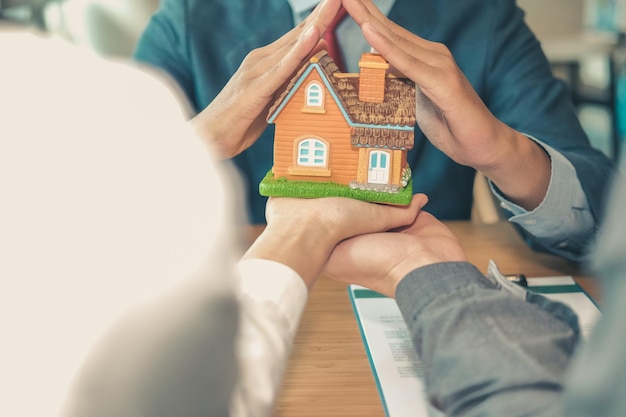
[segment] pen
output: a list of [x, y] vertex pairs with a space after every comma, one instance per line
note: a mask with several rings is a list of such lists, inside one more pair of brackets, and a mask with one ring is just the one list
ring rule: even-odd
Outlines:
[[526, 277], [524, 274], [513, 274], [509, 275], [504, 275], [505, 278], [509, 281], [517, 284], [523, 287], [527, 287], [528, 285]]

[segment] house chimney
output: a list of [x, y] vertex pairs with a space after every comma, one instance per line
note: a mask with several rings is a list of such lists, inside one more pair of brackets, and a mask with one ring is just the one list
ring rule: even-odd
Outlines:
[[380, 103], [384, 101], [385, 85], [386, 72], [389, 67], [388, 63], [380, 54], [367, 53], [363, 53], [359, 62], [360, 73], [359, 90], [359, 100], [365, 102]]

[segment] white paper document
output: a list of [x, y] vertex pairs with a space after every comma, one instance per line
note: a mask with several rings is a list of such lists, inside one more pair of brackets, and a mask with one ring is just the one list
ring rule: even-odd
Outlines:
[[[394, 300], [383, 296], [366, 288], [351, 284], [348, 289], [363, 340], [385, 412], [388, 417], [433, 417], [442, 415], [430, 406], [424, 393], [421, 363], [414, 350], [408, 329]], [[569, 305], [578, 315], [583, 336], [587, 336], [600, 315], [599, 310], [587, 294], [568, 276], [528, 278], [528, 289]]]

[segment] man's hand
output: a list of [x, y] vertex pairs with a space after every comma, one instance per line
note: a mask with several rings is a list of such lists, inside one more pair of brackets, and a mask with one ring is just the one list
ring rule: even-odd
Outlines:
[[546, 194], [551, 174], [551, 164], [548, 155], [538, 144], [498, 120], [488, 109], [460, 69], [450, 51], [445, 45], [421, 38], [392, 22], [369, 0], [343, 0], [344, 7], [361, 28], [366, 39], [374, 49], [388, 60], [391, 66], [415, 82], [417, 87], [417, 123], [431, 143], [459, 164], [473, 167], [491, 179], [507, 197], [528, 210], [532, 210], [540, 204]]
[[335, 197], [318, 199], [270, 198], [266, 210], [267, 226], [261, 235], [244, 256], [244, 258], [256, 258], [273, 260], [284, 264], [297, 271], [310, 288], [327, 261], [332, 251], [339, 242], [351, 237], [369, 233], [381, 232], [412, 224], [420, 210], [427, 203], [427, 196], [417, 193], [409, 206], [397, 206], [369, 203], [352, 199]]
[[446, 262], [466, 261], [466, 256], [459, 242], [449, 229], [428, 212], [420, 211], [413, 224], [401, 230], [391, 232], [362, 235], [343, 241], [333, 251], [324, 272], [328, 276], [339, 281], [365, 286], [389, 297], [395, 297], [396, 288], [398, 284], [408, 273], [417, 268], [435, 263]]
[[220, 156], [229, 158], [237, 155], [252, 145], [267, 126], [266, 117], [277, 90], [287, 82], [306, 59], [323, 47], [319, 42], [322, 36], [337, 13], [341, 4], [340, 0], [323, 0], [303, 22], [274, 42], [264, 47], [254, 50], [248, 54], [237, 71], [213, 102], [190, 122], [200, 137], [212, 147], [216, 147]]

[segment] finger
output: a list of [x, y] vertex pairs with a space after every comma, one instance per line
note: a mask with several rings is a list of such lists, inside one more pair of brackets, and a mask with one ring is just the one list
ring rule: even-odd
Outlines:
[[298, 37], [310, 30], [314, 26], [319, 34], [318, 41], [330, 25], [334, 18], [337, 14], [341, 5], [341, 0], [322, 0], [308, 16], [299, 24], [293, 29], [283, 36], [271, 44], [267, 46], [267, 50], [268, 54], [272, 54], [284, 49], [284, 48], [294, 44]]
[[309, 16], [304, 20], [305, 24], [313, 24], [317, 26], [322, 34], [324, 34], [340, 10], [341, 4], [341, 0], [322, 0]]
[[[393, 69], [411, 79], [424, 88], [430, 90], [439, 85], [445, 85], [445, 77], [455, 70], [456, 64], [448, 49], [443, 45], [425, 40], [409, 32], [385, 18], [384, 22], [371, 17], [372, 15], [363, 5], [357, 5], [356, 8], [366, 9], [363, 13], [371, 16], [362, 18], [361, 28], [364, 36], [373, 49], [384, 57]], [[345, 3], [350, 0], [344, 0]]]
[[364, 224], [360, 222], [363, 229], [360, 233], [369, 233], [387, 231], [411, 224], [415, 221], [415, 218], [428, 201], [428, 197], [424, 194], [415, 194], [408, 206], [394, 206], [379, 204], [374, 205], [375, 211], [371, 216], [372, 220]]
[[302, 64], [315, 48], [322, 36], [338, 12], [341, 4], [340, 0], [323, 0], [318, 5], [304, 21], [272, 43], [250, 52], [240, 67], [255, 79], [269, 72], [275, 74], [280, 66], [285, 66], [292, 69], [284, 72], [293, 73], [298, 66]]
[[319, 36], [315, 27], [311, 27], [309, 31], [295, 40], [293, 45], [287, 45], [282, 49], [264, 58], [254, 69], [250, 71], [248, 79], [249, 85], [249, 91], [253, 92], [256, 97], [266, 99], [268, 102], [272, 100], [279, 89], [287, 84], [296, 72], [313, 53], [321, 49], [318, 42]]
[[384, 33], [380, 31], [370, 23], [365, 23], [362, 27], [362, 31], [364, 36], [371, 46], [375, 49], [396, 69], [425, 90], [431, 90], [439, 86], [445, 86], [445, 81], [450, 72], [448, 59], [442, 55], [438, 55], [416, 46], [412, 48], [403, 48], [398, 46], [397, 36]]
[[323, 0], [315, 9], [301, 24], [272, 44], [264, 48], [259, 54], [254, 70], [255, 78], [264, 91], [270, 90], [274, 91], [288, 80], [299, 67], [315, 53], [322, 49], [325, 45], [320, 43], [320, 39], [338, 12], [341, 4], [340, 0]]
[[397, 42], [405, 43], [408, 39], [417, 46], [426, 50], [437, 51], [436, 43], [427, 40], [418, 36], [398, 25], [387, 17], [371, 0], [343, 0], [343, 5], [355, 22], [360, 26], [366, 23], [373, 24], [380, 32], [384, 28], [395, 37]]
[[420, 211], [417, 216], [415, 222], [409, 227], [400, 232], [416, 236], [425, 237], [432, 237], [436, 236], [456, 239], [450, 229], [434, 216], [430, 213], [425, 211]]
[[[344, 0], [343, 5], [353, 18], [361, 27], [366, 38], [374, 50], [384, 56], [396, 72], [400, 72], [417, 82], [423, 83], [432, 80], [429, 88], [443, 81], [444, 74], [455, 70], [456, 64], [448, 48], [439, 43], [429, 41], [418, 36], [391, 21], [369, 0]], [[369, 24], [369, 28], [378, 33], [379, 38], [373, 38], [367, 34]], [[377, 40], [384, 42], [385, 48], [381, 47]], [[412, 68], [414, 72], [409, 72], [406, 68]], [[421, 75], [422, 79], [416, 78]]]
[[369, 0], [343, 0], [342, 4], [348, 13], [359, 26], [365, 22], [375, 20], [384, 23], [387, 18], [373, 2]]
[[[288, 84], [291, 80], [296, 71], [306, 62], [310, 61], [311, 58], [319, 52], [323, 50], [327, 50], [328, 46], [325, 40], [321, 39], [309, 53], [305, 58], [300, 60], [300, 64], [296, 65], [296, 69], [285, 79], [282, 85], [281, 85], [274, 91], [273, 100], [277, 99], [281, 92], [287, 88]], [[285, 67], [289, 67], [292, 63], [287, 63], [282, 66]], [[289, 56], [283, 59], [290, 60]], [[295, 59], [296, 61], [300, 58], [296, 57]]]

